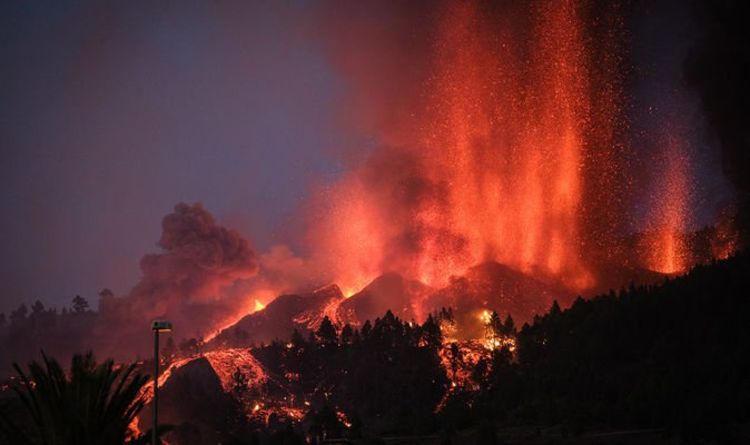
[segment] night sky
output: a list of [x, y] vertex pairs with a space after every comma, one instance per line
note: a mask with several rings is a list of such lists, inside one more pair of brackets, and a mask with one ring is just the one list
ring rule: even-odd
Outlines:
[[[144, 253], [154, 251], [162, 217], [179, 201], [200, 202], [223, 224], [238, 230], [261, 252], [280, 241], [295, 246], [294, 234], [301, 232], [299, 213], [314, 187], [332, 182], [345, 170], [341, 147], [350, 152], [367, 150], [367, 135], [339, 129], [340, 98], [346, 94], [346, 84], [326, 58], [324, 45], [310, 36], [315, 15], [310, 2], [248, 4], [242, 1], [234, 5], [214, 2], [121, 2], [116, 6], [93, 1], [38, 1], [1, 3], [0, 10], [0, 139], [3, 161], [0, 165], [1, 312], [37, 298], [52, 306], [66, 305], [76, 293], [93, 300], [104, 286], [124, 295], [139, 278], [138, 261]], [[638, 112], [676, 104], [683, 110], [700, 168], [698, 198], [706, 220], [731, 194], [719, 172], [719, 159], [696, 102], [680, 85], [681, 61], [690, 42], [688, 14], [674, 14], [674, 1], [634, 14], [633, 59], [640, 65], [632, 83], [635, 132], [657, 127], [666, 114]]]
[[116, 8], [97, 2], [3, 2], [0, 12], [0, 74], [2, 157], [0, 176], [0, 234], [4, 253], [0, 273], [3, 290], [0, 312], [36, 297], [51, 305], [67, 304], [76, 292], [92, 298], [104, 286], [124, 294], [138, 278], [138, 260], [145, 252], [154, 251], [162, 217], [179, 201], [201, 202], [223, 223], [240, 230], [259, 250], [269, 246], [285, 230], [311, 183], [336, 177], [341, 168], [331, 151], [338, 142], [331, 130], [332, 103], [342, 88], [316, 46], [302, 37], [306, 5], [220, 7], [208, 2], [184, 2], [154, 5], [161, 2], [121, 2]]

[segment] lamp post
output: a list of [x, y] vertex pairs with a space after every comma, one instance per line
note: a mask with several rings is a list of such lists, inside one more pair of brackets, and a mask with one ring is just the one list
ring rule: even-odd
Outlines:
[[154, 352], [153, 401], [153, 414], [152, 437], [152, 445], [157, 445], [158, 435], [157, 437], [158, 414], [158, 386], [159, 364], [159, 332], [171, 332], [172, 328], [172, 324], [170, 322], [162, 320], [156, 320], [152, 322], [152, 329], [154, 333]]

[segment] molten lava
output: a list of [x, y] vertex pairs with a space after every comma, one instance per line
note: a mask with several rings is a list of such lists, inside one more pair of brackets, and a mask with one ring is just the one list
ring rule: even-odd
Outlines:
[[259, 298], [255, 298], [245, 299], [245, 303], [239, 307], [232, 317], [228, 318], [203, 339], [207, 343], [211, 341], [224, 330], [236, 324], [240, 319], [248, 314], [250, 314], [261, 311], [265, 308], [265, 304], [261, 302], [260, 298], [270, 301], [276, 296], [273, 291], [265, 290], [257, 293]]
[[461, 275], [467, 268], [485, 261], [497, 261], [521, 271], [560, 279], [573, 289], [582, 290], [595, 285], [595, 274], [583, 259], [586, 237], [611, 232], [607, 229], [586, 231], [591, 215], [616, 212], [619, 204], [605, 197], [615, 193], [598, 185], [617, 181], [615, 128], [619, 102], [617, 58], [593, 59], [593, 46], [605, 44], [593, 40], [584, 25], [585, 8], [575, 2], [547, 2], [528, 5], [512, 2], [493, 9], [474, 2], [446, 3], [436, 22], [427, 79], [420, 88], [411, 133], [396, 139], [387, 129], [389, 145], [374, 149], [367, 161], [330, 191], [326, 199], [334, 201], [330, 216], [317, 231], [324, 240], [322, 249], [335, 255], [336, 282], [345, 288], [360, 288], [384, 271], [392, 270], [432, 286], [445, 286], [452, 275]]
[[665, 151], [666, 167], [658, 189], [662, 192], [657, 194], [658, 201], [652, 217], [655, 228], [655, 238], [651, 247], [650, 268], [659, 272], [669, 274], [684, 272], [688, 267], [690, 260], [688, 256], [689, 246], [684, 238], [688, 228], [690, 213], [688, 207], [690, 190], [689, 173], [689, 159], [679, 141], [674, 137], [669, 137], [666, 144]]

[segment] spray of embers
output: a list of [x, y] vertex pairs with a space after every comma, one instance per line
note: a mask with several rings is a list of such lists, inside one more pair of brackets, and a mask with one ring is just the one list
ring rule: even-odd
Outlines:
[[667, 274], [673, 274], [685, 271], [690, 264], [689, 248], [687, 244], [686, 235], [689, 230], [689, 203], [690, 193], [689, 170], [690, 166], [689, 159], [685, 151], [681, 150], [680, 141], [671, 136], [667, 138], [664, 150], [666, 167], [660, 180], [658, 189], [662, 192], [656, 195], [658, 199], [650, 219], [654, 225], [653, 237], [648, 264], [650, 269]]
[[621, 100], [619, 62], [615, 36], [619, 25], [607, 10], [600, 19], [613, 25], [606, 35], [598, 36], [584, 24], [588, 10], [575, 2], [535, 2], [531, 5], [509, 4], [491, 7], [478, 2], [445, 3], [426, 33], [430, 35], [426, 79], [418, 86], [408, 130], [387, 128], [384, 145], [374, 149], [369, 158], [330, 191], [331, 215], [315, 232], [323, 250], [334, 253], [337, 283], [344, 288], [358, 289], [385, 270], [393, 270], [432, 286], [445, 285], [450, 278], [483, 261], [497, 261], [529, 274], [556, 277], [575, 290], [585, 290], [595, 285], [596, 269], [585, 258], [587, 251], [610, 248], [624, 203], [618, 200], [626, 183], [618, 163], [622, 147], [616, 138]]
[[[307, 294], [313, 289], [336, 285], [342, 290], [323, 307], [300, 311], [289, 316], [298, 327], [316, 328], [325, 315], [337, 325], [360, 322], [339, 307], [379, 276], [392, 272], [425, 288], [405, 296], [410, 300], [405, 314], [418, 322], [441, 305], [458, 307], [470, 289], [476, 299], [465, 307], [486, 307], [489, 293], [507, 303], [500, 311], [525, 314], [548, 306], [552, 300], [614, 288], [636, 279], [683, 272], [697, 262], [730, 255], [737, 246], [732, 223], [719, 223], [705, 243], [710, 254], [694, 255], [691, 210], [692, 167], [685, 138], [676, 133], [663, 136], [659, 180], [647, 186], [653, 199], [643, 205], [641, 172], [631, 167], [626, 110], [623, 12], [616, 3], [563, 1], [517, 2], [443, 2], [427, 10], [415, 5], [390, 5], [391, 18], [368, 12], [369, 5], [343, 4], [332, 20], [351, 20], [347, 27], [328, 25], [331, 59], [346, 80], [354, 108], [350, 114], [357, 124], [373, 134], [373, 142], [344, 175], [320, 193], [310, 206], [308, 256], [301, 259], [286, 246], [277, 246], [259, 256], [237, 232], [219, 226], [202, 206], [180, 204], [165, 220], [160, 254], [143, 257], [143, 278], [126, 299], [102, 299], [102, 332], [116, 326], [135, 326], [134, 319], [165, 317], [183, 326], [201, 318], [200, 334], [207, 343], [247, 315], [260, 311], [281, 293]], [[635, 201], [649, 210], [638, 242], [625, 241], [634, 226], [632, 211]], [[485, 266], [487, 279], [459, 281], [476, 267], [493, 263], [509, 269]], [[107, 341], [117, 352], [130, 347]], [[372, 304], [348, 305], [361, 311]], [[147, 347], [148, 337], [143, 335], [138, 344]], [[340, 32], [366, 35], [342, 36]]]

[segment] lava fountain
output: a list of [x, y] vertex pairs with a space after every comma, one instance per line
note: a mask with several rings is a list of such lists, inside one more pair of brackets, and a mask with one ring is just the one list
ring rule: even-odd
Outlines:
[[428, 73], [416, 90], [410, 130], [405, 136], [393, 137], [404, 132], [383, 128], [385, 143], [372, 151], [369, 158], [327, 192], [327, 200], [333, 203], [328, 216], [315, 231], [321, 250], [333, 254], [337, 282], [344, 287], [360, 287], [380, 273], [393, 270], [433, 286], [443, 285], [452, 277], [483, 261], [498, 261], [522, 271], [558, 280], [579, 291], [595, 285], [596, 273], [584, 259], [583, 249], [593, 232], [606, 247], [609, 229], [589, 230], [585, 226], [593, 220], [602, 225], [602, 219], [590, 215], [618, 213], [623, 203], [611, 198], [619, 193], [600, 184], [628, 183], [617, 179], [623, 169], [617, 168], [616, 125], [620, 114], [621, 78], [618, 57], [594, 58], [617, 50], [617, 25], [607, 30], [605, 38], [595, 38], [586, 25], [593, 10], [574, 1], [549, 2], [517, 3], [491, 6], [473, 2], [451, 2], [444, 4], [429, 25]]
[[657, 189], [661, 191], [656, 196], [658, 200], [652, 213], [651, 220], [654, 227], [653, 238], [649, 247], [650, 255], [649, 267], [653, 270], [663, 273], [672, 274], [685, 271], [689, 265], [687, 240], [685, 238], [689, 223], [689, 213], [688, 206], [690, 190], [689, 171], [689, 159], [678, 138], [668, 135], [664, 151], [666, 165]]

